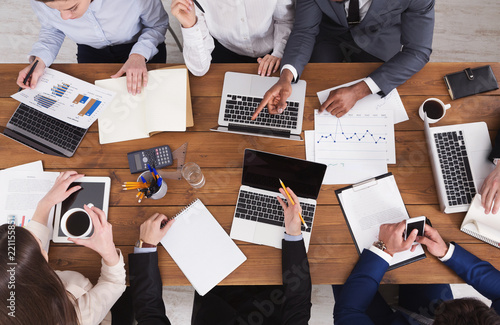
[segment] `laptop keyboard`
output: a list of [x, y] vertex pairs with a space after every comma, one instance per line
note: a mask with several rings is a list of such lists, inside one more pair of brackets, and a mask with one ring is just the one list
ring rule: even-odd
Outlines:
[[[284, 227], [284, 216], [282, 208], [275, 196], [265, 195], [241, 190], [238, 200], [238, 204], [236, 210], [235, 217], [269, 224]], [[302, 215], [308, 227], [307, 231], [302, 224], [302, 231], [311, 232], [315, 207], [315, 206], [311, 204], [301, 203], [302, 211]], [[286, 198], [283, 202], [287, 203]]]
[[254, 113], [262, 98], [228, 94], [226, 100], [226, 107], [223, 121], [241, 123], [252, 125], [276, 127], [280, 128], [293, 129], [297, 127], [299, 104], [298, 102], [287, 101], [287, 107], [282, 114], [277, 114], [273, 115], [269, 114], [267, 107], [263, 109], [256, 119], [252, 121], [251, 117]]
[[454, 206], [471, 203], [476, 191], [473, 180], [462, 131], [454, 131], [434, 134], [440, 164], [443, 176], [448, 202], [450, 206]]
[[87, 129], [80, 128], [61, 121], [26, 105], [20, 103], [20, 105], [11, 118], [10, 123], [20, 128], [45, 140], [69, 151], [74, 152], [80, 141]]

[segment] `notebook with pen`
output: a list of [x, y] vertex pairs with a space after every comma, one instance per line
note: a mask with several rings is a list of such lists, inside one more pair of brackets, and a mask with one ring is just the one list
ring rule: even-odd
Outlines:
[[[357, 250], [359, 255], [365, 249], [370, 248], [373, 243], [378, 240], [378, 236], [380, 225], [388, 223], [396, 223], [409, 218], [409, 216], [396, 183], [394, 176], [390, 173], [387, 173], [367, 180], [335, 191], [347, 224]], [[406, 251], [395, 254], [389, 266], [389, 270], [397, 268], [422, 259], [426, 257], [425, 253], [419, 243], [414, 252]]]
[[221, 226], [201, 201], [197, 199], [185, 208], [174, 217], [175, 221], [161, 241], [163, 246], [176, 263], [198, 293], [203, 296], [241, 265], [245, 261], [246, 257]]
[[487, 215], [484, 208], [481, 203], [481, 194], [476, 194], [464, 219], [461, 226], [460, 230], [476, 238], [497, 248], [500, 248], [500, 219], [498, 216], [499, 213], [495, 214], [491, 213]]

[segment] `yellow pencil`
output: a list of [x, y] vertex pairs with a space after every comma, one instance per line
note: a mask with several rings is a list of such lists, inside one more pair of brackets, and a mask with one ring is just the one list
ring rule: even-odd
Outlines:
[[[287, 196], [289, 200], [292, 205], [296, 205], [295, 204], [289, 193], [286, 188], [283, 182], [279, 178], [280, 183], [284, 190], [287, 195]], [[305, 227], [305, 229], [308, 229], [308, 227], [303, 218], [300, 212], [299, 211], [299, 216], [301, 220]]]

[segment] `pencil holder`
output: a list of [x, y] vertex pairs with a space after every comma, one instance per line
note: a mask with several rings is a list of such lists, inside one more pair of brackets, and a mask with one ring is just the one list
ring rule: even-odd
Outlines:
[[[163, 198], [166, 194], [168, 189], [167, 184], [163, 178], [161, 185], [157, 191], [152, 194], [149, 198], [157, 200]], [[142, 177], [147, 181], [145, 182], [150, 182], [154, 179], [153, 178], [150, 172], [146, 171], [147, 172], [143, 172], [138, 178], [137, 181], [141, 183], [141, 177]]]

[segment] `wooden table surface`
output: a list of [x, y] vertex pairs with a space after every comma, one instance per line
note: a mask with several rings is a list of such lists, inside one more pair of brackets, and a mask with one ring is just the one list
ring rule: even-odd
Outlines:
[[[64, 158], [40, 154], [9, 139], [0, 136], [0, 169], [42, 159], [46, 171], [76, 170], [90, 176], [108, 176], [112, 178], [109, 217], [113, 226], [115, 244], [123, 251], [126, 259], [139, 235], [139, 225], [153, 213], [158, 212], [171, 216], [196, 198], [200, 198], [229, 234], [240, 184], [244, 148], [250, 148], [305, 159], [304, 142], [210, 132], [209, 129], [216, 126], [224, 73], [228, 71], [255, 73], [258, 64], [215, 64], [204, 77], [190, 77], [195, 126], [184, 132], [162, 133], [146, 139], [103, 145], [99, 145], [97, 123], [93, 124], [73, 158]], [[445, 118], [435, 125], [485, 121], [493, 138], [500, 127], [500, 90], [457, 100], [451, 102], [443, 80], [445, 74], [467, 68], [481, 66], [485, 63], [430, 63], [398, 89], [410, 119], [395, 126], [397, 165], [389, 165], [389, 170], [394, 174], [410, 216], [424, 215], [430, 218], [433, 224], [447, 241], [453, 240], [481, 258], [487, 260], [500, 270], [500, 255], [497, 249], [461, 232], [459, 228], [465, 213], [445, 214], [440, 212], [423, 130], [423, 123], [418, 116], [418, 107], [427, 97], [436, 97], [452, 105]], [[359, 258], [333, 191], [343, 186], [323, 185], [320, 193], [308, 256], [310, 264], [313, 284], [339, 284], [344, 282]], [[206, 177], [206, 185], [198, 190], [191, 188], [185, 181], [168, 180], [168, 193], [162, 200], [146, 200], [139, 205], [134, 196], [121, 190], [121, 183], [135, 179], [128, 170], [127, 152], [168, 144], [174, 150], [185, 142], [189, 143], [186, 161], [194, 161], [200, 165]], [[315, 92], [364, 77], [377, 68], [379, 63], [309, 64], [301, 76], [307, 83], [303, 130], [314, 129], [313, 110], [320, 106]], [[238, 245], [248, 260], [220, 284], [281, 284], [281, 250], [237, 241]], [[386, 273], [382, 283], [459, 283], [461, 279], [428, 253], [426, 259]], [[77, 270], [94, 281], [99, 277], [100, 259], [96, 253], [84, 247], [52, 243], [50, 250], [50, 263], [56, 270]], [[15, 82], [18, 72], [26, 65], [14, 64], [1, 64], [0, 69], [0, 124], [5, 126], [18, 103], [9, 96], [18, 90]], [[55, 64], [53, 68], [92, 83], [97, 79], [107, 78], [118, 70], [121, 65]], [[188, 281], [164, 249], [159, 247], [159, 263], [164, 285], [189, 285]], [[496, 76], [500, 76], [500, 63], [491, 63]], [[151, 64], [150, 69], [160, 68], [167, 65]]]

